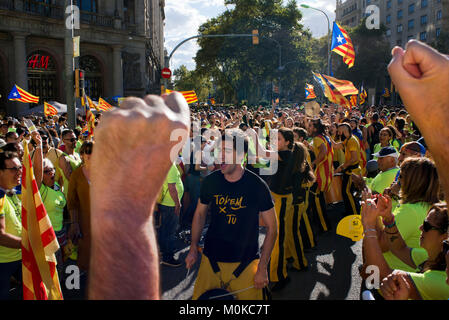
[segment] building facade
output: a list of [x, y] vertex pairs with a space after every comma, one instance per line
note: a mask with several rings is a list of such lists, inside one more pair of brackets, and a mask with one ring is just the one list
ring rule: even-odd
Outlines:
[[366, 8], [370, 5], [375, 5], [379, 7], [380, 11], [380, 23], [386, 26], [387, 30], [386, 34], [391, 46], [404, 46], [411, 39], [417, 39], [424, 42], [431, 43], [437, 40], [443, 30], [449, 33], [449, 0], [345, 0], [347, 1], [336, 0], [336, 21], [350, 27], [356, 27], [366, 15]]
[[[158, 93], [160, 89], [160, 76], [164, 61], [164, 40], [165, 0], [71, 0], [79, 9], [79, 30], [76, 21], [73, 36], [80, 36], [80, 57], [75, 60], [75, 64], [85, 71], [85, 86], [87, 95], [95, 99], [101, 97], [106, 99], [118, 96], [142, 96], [148, 93]], [[66, 102], [65, 71], [65, 49], [64, 38], [66, 33], [65, 0], [0, 0], [0, 88], [0, 108], [10, 114], [17, 114], [30, 106], [25, 104], [8, 101], [7, 97], [14, 84], [40, 97], [40, 102], [51, 101]]]

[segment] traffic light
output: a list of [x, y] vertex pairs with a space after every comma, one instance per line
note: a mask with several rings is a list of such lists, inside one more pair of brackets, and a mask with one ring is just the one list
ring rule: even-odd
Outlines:
[[84, 89], [85, 85], [85, 74], [84, 70], [79, 69], [75, 69], [75, 97], [77, 98], [81, 97], [82, 90]]
[[258, 45], [259, 43], [259, 34], [257, 29], [252, 31], [253, 36], [252, 37], [252, 41], [253, 45]]

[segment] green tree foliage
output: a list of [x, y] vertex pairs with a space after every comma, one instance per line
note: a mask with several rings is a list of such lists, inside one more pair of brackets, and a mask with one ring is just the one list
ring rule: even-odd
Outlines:
[[201, 75], [196, 71], [189, 71], [185, 65], [181, 65], [179, 68], [174, 71], [174, 89], [178, 91], [187, 91], [194, 90], [200, 102], [207, 102], [207, 99], [211, 90], [212, 84], [210, 80], [207, 76]]
[[[311, 56], [311, 34], [299, 23], [302, 17], [295, 0], [283, 5], [281, 0], [225, 0], [226, 5], [235, 5], [233, 9], [229, 9], [219, 16], [209, 20], [199, 27], [199, 34], [206, 35], [231, 34], [251, 34], [252, 30], [258, 29], [260, 37], [258, 45], [253, 45], [250, 37], [214, 38], [199, 38], [198, 43], [200, 48], [195, 58], [197, 67], [196, 71], [201, 75], [213, 79], [217, 99], [225, 103], [236, 102], [247, 99], [251, 105], [264, 99], [269, 100], [278, 97], [272, 95], [272, 83], [277, 83], [281, 79], [281, 98], [299, 99], [304, 97], [304, 86], [306, 79], [310, 79], [310, 73], [313, 60]], [[291, 62], [283, 71], [279, 71], [279, 49], [278, 42], [281, 47], [282, 65]]]

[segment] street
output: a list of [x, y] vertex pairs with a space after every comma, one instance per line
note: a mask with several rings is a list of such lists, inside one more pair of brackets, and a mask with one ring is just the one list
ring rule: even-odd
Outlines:
[[[272, 300], [359, 300], [361, 280], [358, 274], [358, 268], [361, 263], [361, 241], [354, 242], [335, 233], [336, 227], [342, 216], [342, 202], [327, 208], [333, 229], [328, 232], [317, 237], [317, 246], [306, 254], [309, 265], [306, 271], [289, 271], [290, 282], [281, 290], [272, 293]], [[174, 268], [161, 265], [161, 280], [162, 300], [187, 300], [191, 299], [199, 265], [199, 260], [194, 269], [188, 274], [184, 264], [180, 267]], [[183, 261], [187, 255], [189, 247], [179, 239], [179, 250], [175, 256]], [[263, 242], [263, 232], [260, 233], [259, 242]]]

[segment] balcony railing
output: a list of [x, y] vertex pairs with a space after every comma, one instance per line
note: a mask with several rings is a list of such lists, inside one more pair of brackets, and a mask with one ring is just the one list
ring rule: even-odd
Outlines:
[[39, 1], [29, 0], [25, 0], [23, 3], [23, 8], [24, 12], [51, 18], [59, 19], [63, 19], [64, 17], [64, 12], [63, 7], [51, 4], [49, 4]]
[[14, 2], [11, 0], [0, 0], [0, 9], [14, 10]]
[[[34, 0], [23, 0], [23, 9], [15, 8], [13, 0], [0, 0], [0, 9], [4, 9], [14, 11], [21, 11], [25, 13], [48, 18], [52, 18], [56, 19], [63, 20], [65, 15], [65, 11], [63, 6], [56, 5]], [[113, 28], [114, 26], [114, 17], [106, 16], [95, 13], [84, 11], [80, 11], [80, 22], [92, 25]]]

